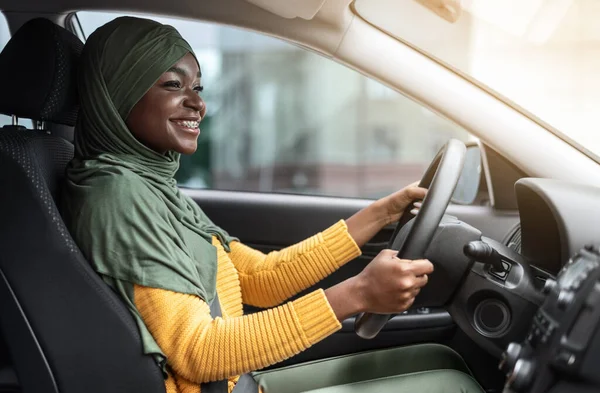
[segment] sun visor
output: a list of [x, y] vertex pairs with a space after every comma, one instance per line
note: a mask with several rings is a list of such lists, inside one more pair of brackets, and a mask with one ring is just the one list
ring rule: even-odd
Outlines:
[[281, 17], [289, 19], [297, 18], [297, 17], [308, 20], [314, 18], [315, 16], [322, 7], [326, 0], [245, 0], [248, 2], [266, 10]]

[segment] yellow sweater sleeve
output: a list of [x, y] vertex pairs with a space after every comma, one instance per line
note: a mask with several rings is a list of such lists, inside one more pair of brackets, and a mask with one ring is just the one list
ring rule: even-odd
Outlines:
[[303, 290], [318, 282], [361, 254], [360, 249], [349, 234], [345, 221], [342, 220], [327, 229], [297, 244], [278, 251], [271, 252], [267, 255], [237, 242], [232, 242], [230, 256], [238, 272], [242, 291], [243, 303], [264, 308], [276, 306]]
[[318, 290], [279, 307], [240, 317], [223, 319], [219, 317], [212, 319], [208, 305], [198, 297], [165, 290], [134, 285], [134, 298], [135, 304], [150, 332], [168, 359], [168, 363], [176, 374], [192, 382], [199, 383], [220, 380], [263, 368], [284, 360], [304, 350], [338, 330], [341, 326], [327, 300], [323, 290]]

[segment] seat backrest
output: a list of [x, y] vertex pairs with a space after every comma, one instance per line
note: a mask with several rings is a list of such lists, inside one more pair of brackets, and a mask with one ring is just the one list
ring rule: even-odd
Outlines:
[[[67, 141], [40, 131], [8, 127], [0, 131], [0, 330], [7, 346], [23, 392], [65, 393], [144, 392], [165, 392], [164, 381], [161, 371], [150, 356], [144, 355], [137, 327], [130, 313], [120, 300], [89, 266], [65, 227], [56, 205], [66, 164], [73, 154], [73, 146]], [[35, 19], [25, 24], [16, 32], [0, 55], [0, 78], [3, 88], [0, 98], [0, 113], [73, 126], [75, 122], [77, 107], [75, 75], [77, 60], [83, 44], [69, 32], [45, 19]], [[19, 81], [19, 88], [10, 88], [12, 79]]]

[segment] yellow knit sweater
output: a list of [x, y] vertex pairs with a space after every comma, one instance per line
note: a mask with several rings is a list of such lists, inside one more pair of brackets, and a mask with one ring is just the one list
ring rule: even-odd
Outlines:
[[[284, 360], [304, 350], [338, 330], [340, 325], [322, 290], [317, 290], [291, 302], [281, 305], [287, 299], [321, 280], [349, 261], [360, 255], [360, 250], [348, 232], [343, 220], [324, 231], [298, 244], [266, 255], [237, 242], [231, 243], [231, 252], [227, 253], [217, 239], [213, 237], [213, 243], [217, 248], [218, 261], [217, 286], [223, 317], [212, 319], [208, 305], [196, 296], [136, 285], [134, 292], [135, 304], [149, 330], [166, 356], [170, 374], [166, 382], [167, 393], [200, 393], [200, 383], [228, 378], [230, 393], [240, 374], [260, 369]], [[242, 303], [265, 308], [276, 307], [258, 313], [244, 316]]]

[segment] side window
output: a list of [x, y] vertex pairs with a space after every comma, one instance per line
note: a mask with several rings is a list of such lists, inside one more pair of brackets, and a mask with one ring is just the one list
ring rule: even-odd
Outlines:
[[[11, 36], [8, 24], [4, 14], [2, 12], [0, 15], [0, 51], [4, 49], [9, 40]], [[0, 114], [0, 127], [12, 124], [12, 117], [6, 115]], [[32, 124], [31, 120], [27, 119], [19, 119], [19, 124], [27, 127], [32, 129]]]
[[[202, 121], [198, 149], [194, 155], [182, 157], [177, 179], [181, 187], [375, 198], [385, 195], [410, 182], [418, 180], [439, 148], [451, 137], [466, 140], [470, 137], [465, 131], [420, 105], [383, 85], [331, 60], [278, 39], [247, 31], [215, 24], [152, 16], [154, 20], [172, 25], [190, 42], [200, 62], [205, 90], [203, 97], [207, 104], [207, 117]], [[78, 16], [85, 36], [119, 15], [95, 12], [79, 12]]]

